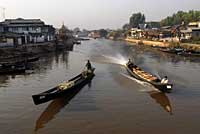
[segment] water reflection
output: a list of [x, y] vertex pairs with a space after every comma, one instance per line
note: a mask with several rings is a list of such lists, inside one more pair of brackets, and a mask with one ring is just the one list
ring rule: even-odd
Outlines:
[[[42, 56], [41, 56], [40, 60], [34, 63], [29, 63], [29, 65], [34, 69], [32, 70], [26, 71], [26, 73], [18, 73], [10, 75], [1, 75], [0, 78], [0, 87], [6, 87], [10, 84], [11, 80], [13, 80], [19, 78], [26, 78], [24, 79], [29, 78], [34, 76], [32, 74], [39, 75], [43, 74], [47, 74], [49, 70], [53, 70], [53, 67], [57, 67], [62, 64], [63, 64], [65, 68], [63, 69], [68, 69], [69, 51], [60, 51], [53, 53], [45, 54]], [[16, 77], [19, 76], [20, 74], [20, 77]]]
[[[152, 98], [167, 112], [171, 115], [173, 114], [172, 111], [172, 107], [169, 99], [166, 94], [153, 89], [150, 87], [148, 87], [144, 86], [141, 82], [141, 86], [142, 84], [144, 88], [143, 91], [147, 92], [150, 96]], [[128, 88], [132, 87], [136, 87], [135, 84], [132, 79], [129, 79], [129, 77], [123, 77], [127, 75], [125, 75], [119, 74], [121, 75], [114, 75], [114, 74], [112, 75], [116, 82], [117, 81], [120, 85], [121, 86], [122, 86], [128, 89]]]
[[[75, 89], [71, 94], [63, 96], [64, 97], [58, 98], [56, 99], [51, 102], [43, 112], [37, 120], [36, 123], [35, 128], [35, 132], [36, 132], [40, 129], [46, 126], [44, 125], [46, 124], [51, 121], [51, 120], [55, 118], [55, 115], [61, 111], [68, 103], [69, 105], [70, 100], [74, 98], [76, 94], [80, 91], [82, 87]], [[92, 81], [91, 80], [88, 84], [89, 89], [91, 86]]]
[[152, 99], [153, 98], [156, 102], [156, 103], [160, 104], [161, 108], [162, 106], [163, 108], [166, 112], [170, 113], [171, 116], [172, 114], [172, 107], [170, 102], [168, 98], [164, 93], [156, 91], [149, 91], [148, 93]]
[[0, 87], [4, 87], [8, 82], [9, 78], [10, 77], [6, 75], [4, 76], [0, 76]]
[[[160, 51], [160, 50], [149, 47], [142, 45], [130, 45], [130, 43], [127, 44], [131, 46], [131, 47], [134, 52], [132, 53], [138, 55], [138, 57], [142, 58], [139, 56], [144, 56], [144, 54], [147, 55], [151, 56], [151, 57], [156, 59], [160, 61], [163, 61], [163, 59], [168, 62], [171, 62], [176, 64], [180, 62], [187, 62], [198, 63], [200, 62], [200, 58], [199, 57], [191, 56], [183, 56], [167, 53]], [[137, 58], [137, 56], [133, 56], [136, 58]], [[131, 50], [130, 47], [129, 49]], [[140, 59], [139, 60], [140, 62]]]

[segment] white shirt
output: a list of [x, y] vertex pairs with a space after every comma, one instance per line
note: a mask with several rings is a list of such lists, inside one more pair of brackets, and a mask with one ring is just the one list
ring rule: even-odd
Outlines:
[[161, 80], [161, 83], [166, 84], [168, 83], [168, 79], [164, 78]]

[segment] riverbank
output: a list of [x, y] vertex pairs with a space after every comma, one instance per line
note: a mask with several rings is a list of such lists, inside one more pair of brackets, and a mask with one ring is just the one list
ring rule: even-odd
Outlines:
[[169, 47], [169, 43], [154, 41], [152, 41], [142, 40], [130, 38], [125, 38], [125, 41], [138, 44], [139, 45], [146, 45], [150, 46], [165, 47]]
[[35, 56], [47, 53], [52, 52], [63, 49], [67, 49], [66, 50], [73, 48], [73, 39], [69, 39], [71, 40], [64, 41], [60, 41], [56, 44], [55, 42], [49, 42], [33, 44], [28, 44], [20, 46], [16, 48], [11, 47], [7, 48], [1, 48], [0, 51], [0, 58], [1, 62], [12, 62], [14, 60], [21, 59], [19, 58], [24, 58], [24, 55], [29, 56]]
[[125, 41], [138, 44], [139, 45], [145, 45], [153, 47], [160, 47], [164, 48], [175, 47], [179, 46], [177, 47], [181, 47], [187, 50], [200, 51], [200, 46], [199, 44], [183, 43], [179, 44], [181, 43], [166, 42], [152, 41], [144, 40], [129, 38], [125, 38]]

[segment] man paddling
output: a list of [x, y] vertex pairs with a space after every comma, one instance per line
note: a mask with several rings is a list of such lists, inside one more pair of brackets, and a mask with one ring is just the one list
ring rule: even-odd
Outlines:
[[92, 72], [92, 66], [89, 60], [88, 60], [85, 67], [84, 71], [82, 72], [82, 76], [86, 78], [88, 75], [89, 74]]
[[92, 70], [92, 67], [90, 61], [88, 60], [86, 65], [87, 71]]

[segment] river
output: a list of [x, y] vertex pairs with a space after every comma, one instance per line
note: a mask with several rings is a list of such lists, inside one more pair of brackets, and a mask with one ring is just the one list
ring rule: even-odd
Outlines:
[[[165, 134], [178, 134], [199, 133], [200, 113], [200, 61], [198, 58], [182, 57], [163, 53], [153, 49], [117, 41], [113, 41], [101, 39], [85, 41], [80, 45], [74, 46], [74, 50], [70, 52], [63, 52], [46, 54], [34, 65], [36, 69], [34, 73], [24, 75], [0, 76], [0, 133], [5, 134], [29, 134], [33, 133], [40, 134], [67, 134], [86, 134], [90, 133], [99, 134], [128, 134], [132, 133]], [[92, 64], [96, 69], [94, 78], [91, 83], [83, 88], [76, 94], [57, 99], [41, 105], [34, 105], [31, 96], [51, 88], [66, 80], [71, 78], [81, 71], [86, 63], [87, 59], [91, 60]], [[172, 93], [166, 94], [161, 93], [149, 85], [131, 78], [121, 64], [129, 58], [133, 59], [135, 63], [147, 71], [162, 77], [167, 75], [174, 86]]]

